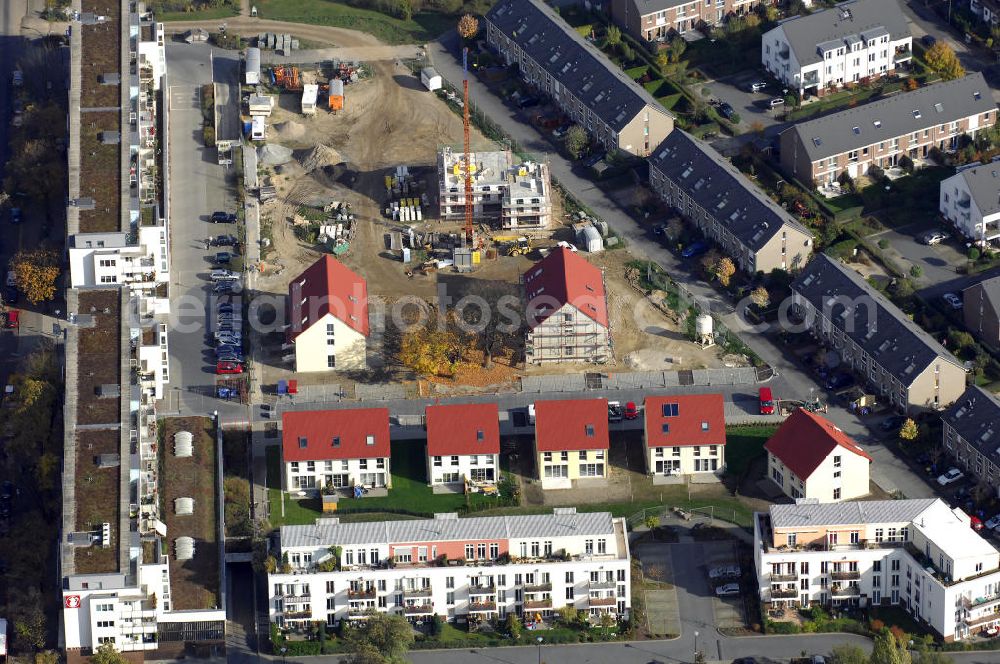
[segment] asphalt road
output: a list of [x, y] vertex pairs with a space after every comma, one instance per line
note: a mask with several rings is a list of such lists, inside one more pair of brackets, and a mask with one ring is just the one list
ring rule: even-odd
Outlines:
[[[235, 204], [227, 188], [227, 170], [218, 165], [215, 149], [202, 146], [200, 86], [213, 81], [213, 65], [216, 79], [235, 83], [238, 77], [239, 61], [233, 56], [217, 50], [212, 58], [212, 46], [170, 44], [166, 47], [170, 106], [170, 152], [172, 261], [171, 314], [178, 322], [170, 330], [170, 382], [164, 412], [169, 413], [180, 409], [179, 402], [194, 389], [214, 384], [212, 358], [206, 343], [207, 326], [206, 305], [212, 290], [208, 278], [211, 266], [204, 242], [209, 235], [233, 232], [233, 226], [207, 223], [207, 219], [214, 210], [232, 210]], [[202, 408], [199, 400], [194, 408]]]

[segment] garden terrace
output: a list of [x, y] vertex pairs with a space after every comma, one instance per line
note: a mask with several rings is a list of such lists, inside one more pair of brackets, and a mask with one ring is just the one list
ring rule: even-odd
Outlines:
[[103, 75], [117, 73], [121, 79], [121, 26], [120, 3], [113, 0], [83, 0], [83, 12], [91, 12], [107, 18], [105, 22], [89, 25], [78, 25], [81, 32], [81, 108], [119, 107], [121, 103], [121, 84], [105, 84], [100, 80]]
[[[190, 417], [169, 419], [164, 422], [164, 443], [161, 447], [162, 468], [161, 489], [164, 519], [167, 528], [172, 604], [172, 610], [181, 611], [217, 608], [219, 604], [219, 557], [217, 511], [216, 441], [213, 422], [207, 418]], [[193, 434], [193, 454], [190, 458], [174, 456], [173, 436], [180, 431], [187, 431]], [[177, 538], [184, 536], [194, 538], [195, 555], [191, 560], [181, 561], [176, 559], [174, 544]], [[182, 497], [194, 498], [193, 514], [178, 516], [175, 510], [175, 499]]]
[[118, 132], [120, 128], [120, 116], [117, 110], [81, 114], [80, 153], [81, 157], [80, 180], [80, 196], [94, 199], [94, 210], [80, 210], [80, 232], [114, 232], [120, 229], [120, 168], [120, 144], [105, 144], [100, 141], [101, 132]]
[[121, 465], [100, 466], [99, 460], [102, 455], [118, 455], [120, 451], [120, 429], [111, 429], [78, 431], [76, 435], [75, 497], [76, 507], [76, 532], [100, 531], [103, 523], [110, 523], [111, 541], [108, 547], [99, 542], [89, 547], [76, 548], [74, 552], [76, 573], [81, 574], [114, 572], [118, 570], [119, 493]]
[[121, 418], [120, 397], [100, 397], [97, 392], [102, 385], [120, 385], [121, 347], [121, 328], [120, 296], [117, 290], [82, 292], [79, 297], [79, 314], [92, 315], [95, 321], [94, 327], [82, 327], [78, 333], [77, 423], [82, 425], [95, 424], [112, 424], [117, 426]]

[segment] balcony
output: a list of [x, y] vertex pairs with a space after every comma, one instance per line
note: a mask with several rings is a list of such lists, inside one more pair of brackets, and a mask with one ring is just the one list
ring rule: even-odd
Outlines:
[[798, 580], [798, 574], [778, 574], [772, 573], [770, 576], [770, 580], [773, 582], [794, 582]]
[[589, 584], [589, 590], [612, 590], [616, 588], [616, 582], [612, 581], [600, 581], [596, 582], [592, 581]]
[[991, 604], [1000, 604], [1000, 594], [995, 595], [972, 598], [973, 599], [963, 598], [963, 606], [968, 609], [982, 607]]
[[543, 583], [541, 584], [525, 584], [523, 587], [525, 593], [552, 592], [552, 583]]
[[312, 611], [285, 611], [283, 615], [286, 620], [311, 620], [312, 616]]
[[860, 579], [860, 571], [834, 571], [830, 573], [831, 579], [836, 580], [856, 580]]
[[987, 624], [1000, 622], [1000, 613], [990, 613], [978, 618], [972, 619], [966, 618], [964, 622], [968, 627], [972, 628]]
[[428, 615], [434, 612], [432, 604], [422, 604], [418, 605], [408, 605], [404, 607], [404, 613], [407, 615]]
[[375, 587], [371, 587], [366, 589], [350, 589], [348, 592], [349, 599], [373, 599], [376, 595]]
[[469, 586], [469, 595], [473, 596], [492, 595], [496, 593], [496, 585], [490, 585], [488, 586]]
[[593, 607], [612, 606], [617, 606], [617, 597], [589, 597], [589, 606]]
[[432, 594], [432, 589], [428, 585], [428, 587], [404, 589], [403, 594], [404, 598], [409, 598], [430, 597]]
[[286, 602], [306, 602], [311, 601], [311, 595], [307, 594], [287, 593], [282, 596]]
[[956, 201], [956, 205], [964, 209], [969, 209], [971, 205], [971, 198], [967, 197], [960, 198]]
[[860, 595], [860, 588], [857, 586], [852, 586], [849, 585], [845, 586], [835, 586], [831, 587], [831, 594], [835, 597], [847, 597]]
[[348, 619], [365, 619], [376, 613], [375, 609], [369, 608], [363, 609], [349, 609], [348, 614]]
[[798, 595], [798, 590], [794, 589], [770, 589], [770, 595], [772, 599], [783, 598], [796, 598]]
[[537, 609], [552, 609], [552, 599], [544, 599], [542, 600], [527, 600], [523, 603], [524, 609], [528, 609], [532, 610]]
[[497, 606], [495, 601], [484, 601], [480, 602], [469, 602], [469, 613], [480, 613], [496, 611]]
[[902, 49], [896, 51], [893, 56], [893, 63], [899, 63], [906, 62], [912, 59], [912, 52], [908, 49]]

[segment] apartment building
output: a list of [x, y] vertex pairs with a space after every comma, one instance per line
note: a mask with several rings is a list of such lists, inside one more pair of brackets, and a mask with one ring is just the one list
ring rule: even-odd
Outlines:
[[525, 353], [527, 362], [534, 364], [557, 362], [608, 362], [612, 356], [612, 341], [603, 272], [580, 255], [563, 247], [557, 247], [523, 275], [526, 324]]
[[869, 494], [869, 471], [872, 458], [845, 433], [828, 420], [803, 408], [792, 413], [765, 444], [768, 459], [767, 476], [786, 496], [796, 500], [803, 498], [823, 502], [835, 502], [860, 498]]
[[[470, 153], [473, 206], [474, 219], [488, 222], [504, 230], [543, 229], [551, 223], [551, 189], [548, 164], [530, 161], [516, 162], [511, 150]], [[465, 199], [465, 172], [464, 153], [445, 147], [438, 154], [438, 175], [440, 215], [442, 219], [457, 221], [464, 219]]]
[[607, 476], [607, 458], [609, 449], [608, 404], [607, 399], [579, 399], [571, 400], [535, 402], [535, 465], [543, 490], [572, 488], [576, 480], [605, 480]]
[[376, 612], [400, 615], [414, 621], [427, 620], [433, 615], [474, 624], [505, 618], [509, 614], [550, 618], [560, 607], [571, 606], [589, 613], [595, 622], [605, 613], [624, 620], [630, 611], [630, 554], [625, 520], [606, 512], [578, 514], [575, 508], [557, 508], [550, 514], [459, 518], [454, 514], [436, 514], [434, 519], [340, 524], [337, 519], [318, 519], [315, 525], [281, 527], [279, 559], [286, 556], [294, 572], [268, 574], [268, 609], [270, 620], [288, 631], [298, 631], [318, 621], [331, 627], [345, 621], [363, 620]]
[[496, 49], [507, 66], [517, 65], [524, 80], [545, 94], [578, 124], [585, 128], [594, 140], [608, 150], [617, 150], [637, 156], [647, 156], [673, 129], [673, 117], [662, 105], [540, 0], [499, 0], [484, 18], [485, 36], [491, 47]]
[[1000, 24], [1000, 4], [995, 0], [970, 0], [969, 5], [970, 11], [983, 21], [994, 27]]
[[866, 83], [874, 79], [893, 75], [898, 68], [911, 60], [912, 39], [907, 20], [896, 0], [851, 0], [807, 15], [788, 17], [762, 36], [762, 62], [765, 68], [788, 88], [797, 91], [800, 97], [811, 95], [822, 96], [849, 84]]
[[500, 448], [498, 407], [496, 403], [463, 404], [427, 406], [425, 416], [427, 439], [427, 476], [431, 487], [448, 485], [463, 484], [471, 490], [489, 491], [500, 478], [499, 457]]
[[967, 238], [978, 244], [983, 245], [1000, 238], [1000, 164], [992, 163], [964, 169], [941, 182], [939, 193], [939, 210], [942, 216], [949, 221]]
[[759, 6], [773, 4], [770, 0], [655, 0], [612, 0], [610, 9], [613, 20], [620, 26], [636, 38], [650, 42], [664, 42], [668, 37], [695, 30], [704, 25], [712, 26], [721, 24], [731, 15], [743, 16], [757, 10]]
[[962, 363], [860, 276], [836, 260], [823, 254], [817, 254], [792, 283], [795, 314], [802, 317], [802, 325], [839, 354], [843, 367], [853, 370], [869, 388], [886, 398], [890, 404], [904, 411], [923, 410], [941, 410], [957, 400], [965, 389], [966, 372]]
[[962, 310], [965, 326], [979, 341], [994, 349], [1000, 349], [1000, 277], [994, 277], [964, 289], [962, 296], [963, 305]]
[[957, 464], [978, 481], [990, 485], [1000, 491], [1000, 402], [992, 393], [977, 386], [970, 386], [957, 402], [942, 415], [943, 429], [943, 445], [948, 454], [953, 457]]
[[703, 394], [699, 395], [678, 395], [662, 397], [646, 397], [644, 404], [644, 436], [646, 455], [647, 473], [653, 476], [655, 484], [659, 478], [690, 474], [721, 473], [725, 468], [725, 418], [723, 398], [721, 394]]
[[283, 351], [289, 353], [283, 359], [294, 363], [295, 372], [328, 372], [338, 370], [359, 370], [367, 367], [367, 340], [370, 330], [369, 326], [367, 284], [363, 278], [329, 255], [325, 255], [289, 283], [288, 323]]
[[946, 641], [964, 640], [1000, 623], [1000, 553], [972, 529], [969, 517], [957, 508], [952, 510], [941, 499], [930, 499], [829, 503], [802, 502], [792, 505], [772, 505], [768, 512], [754, 515], [754, 553], [761, 598], [766, 608], [818, 605], [838, 607], [900, 606], [917, 620], [930, 626]]
[[282, 416], [282, 460], [284, 468], [284, 489], [296, 493], [313, 493], [323, 489], [351, 489], [356, 486], [378, 489], [391, 488], [389, 413], [388, 408], [360, 408], [354, 409], [319, 411], [285, 411]]
[[779, 135], [781, 165], [787, 175], [804, 183], [819, 186], [833, 184], [845, 171], [851, 178], [866, 174], [873, 165], [886, 169], [897, 165], [904, 155], [915, 161], [926, 158], [932, 148], [948, 151], [955, 150], [962, 134], [973, 136], [978, 131], [996, 124], [997, 108], [983, 75], [977, 72], [955, 80], [937, 83], [909, 92], [898, 94], [817, 119], [795, 124]]
[[649, 160], [651, 188], [664, 202], [716, 243], [732, 258], [739, 269], [747, 273], [769, 272], [775, 269], [792, 270], [802, 266], [812, 252], [813, 240], [811, 232], [761, 191], [736, 168], [709, 145], [680, 130], [675, 130], [663, 141]]

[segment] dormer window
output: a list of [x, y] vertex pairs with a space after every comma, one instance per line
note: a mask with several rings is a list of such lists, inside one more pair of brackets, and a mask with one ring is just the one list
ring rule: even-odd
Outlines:
[[306, 437], [299, 437], [298, 441], [299, 447], [300, 449], [304, 449], [307, 448], [308, 442]]
[[374, 446], [375, 442], [375, 436], [373, 435], [367, 435], [366, 438], [366, 445], [370, 446]]

